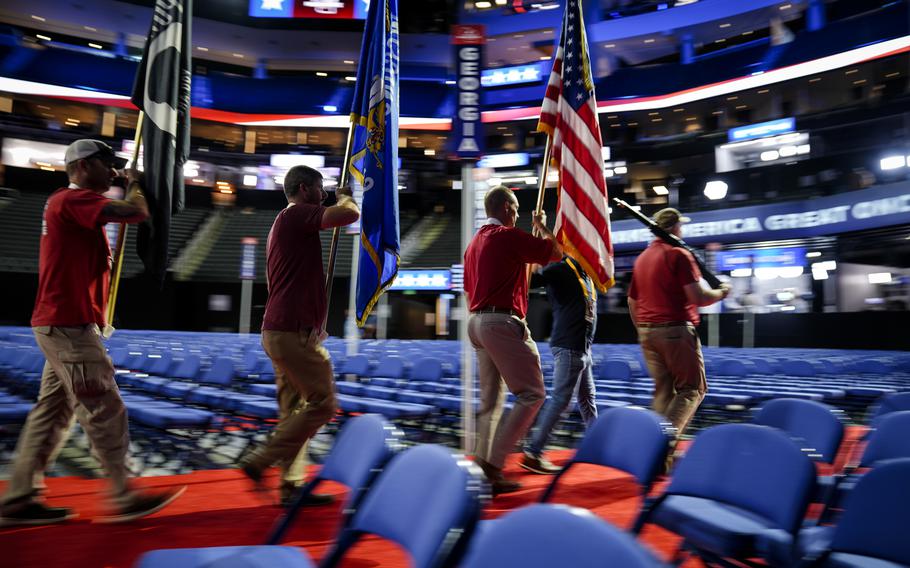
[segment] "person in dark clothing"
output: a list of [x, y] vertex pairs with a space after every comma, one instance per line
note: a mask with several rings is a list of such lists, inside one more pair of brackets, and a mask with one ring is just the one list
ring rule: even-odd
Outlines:
[[577, 261], [567, 256], [558, 262], [553, 263], [538, 271], [532, 277], [531, 286], [545, 286], [554, 317], [554, 322], [550, 343], [555, 363], [555, 369], [551, 397], [545, 404], [537, 419], [532, 435], [525, 448], [525, 455], [520, 464], [522, 468], [535, 473], [550, 475], [558, 473], [561, 469], [543, 457], [543, 450], [559, 420], [570, 404], [575, 392], [580, 412], [586, 426], [590, 426], [597, 417], [591, 348], [596, 327], [596, 312], [597, 294], [592, 280]]

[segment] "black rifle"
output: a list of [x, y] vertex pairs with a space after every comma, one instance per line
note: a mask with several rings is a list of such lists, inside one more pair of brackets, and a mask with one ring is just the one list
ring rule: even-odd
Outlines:
[[711, 288], [718, 289], [721, 287], [721, 282], [706, 266], [697, 252], [680, 238], [670, 233], [658, 225], [652, 220], [634, 209], [626, 202], [621, 199], [613, 197], [612, 200], [618, 206], [625, 209], [646, 226], [647, 226], [654, 235], [675, 247], [683, 248], [692, 254], [704, 278]]

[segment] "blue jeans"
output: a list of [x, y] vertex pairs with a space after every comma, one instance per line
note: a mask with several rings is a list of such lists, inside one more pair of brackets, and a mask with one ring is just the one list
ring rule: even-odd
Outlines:
[[536, 421], [531, 439], [524, 450], [530, 455], [540, 456], [554, 428], [570, 404], [573, 394], [575, 392], [580, 413], [587, 428], [597, 419], [597, 408], [595, 404], [595, 388], [592, 369], [593, 363], [590, 351], [580, 351], [557, 347], [551, 347], [554, 358], [554, 377], [551, 397], [547, 400]]

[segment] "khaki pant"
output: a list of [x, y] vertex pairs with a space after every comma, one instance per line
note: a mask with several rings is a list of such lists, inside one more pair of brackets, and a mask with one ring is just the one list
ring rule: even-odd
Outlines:
[[[532, 424], [546, 396], [537, 347], [524, 321], [508, 314], [492, 313], [480, 313], [470, 315], [468, 326], [469, 337], [478, 357], [480, 396], [475, 454], [498, 469], [502, 467], [506, 457], [524, 436]], [[516, 398], [514, 405], [505, 421], [500, 422], [506, 393], [502, 386], [503, 382]]]
[[334, 417], [337, 407], [334, 386], [332, 365], [328, 352], [320, 343], [317, 329], [297, 332], [284, 332], [264, 330], [262, 334], [262, 343], [265, 351], [272, 361], [275, 372], [279, 406], [279, 422], [267, 444], [253, 452], [245, 463], [260, 471], [277, 463], [281, 466], [283, 478], [287, 482], [301, 479], [305, 444], [322, 426]]
[[666, 327], [638, 327], [638, 334], [647, 367], [655, 385], [652, 409], [666, 417], [677, 429], [677, 437], [682, 435], [697, 410], [707, 391], [706, 377], [700, 343], [695, 327], [690, 324]]
[[39, 396], [27, 419], [19, 438], [9, 486], [3, 501], [4, 505], [26, 504], [43, 489], [43, 475], [67, 440], [74, 419], [78, 419], [91, 443], [93, 453], [108, 474], [115, 503], [125, 505], [130, 495], [127, 482], [129, 473], [126, 463], [129, 440], [127, 413], [114, 378], [114, 367], [104, 348], [97, 324], [78, 327], [61, 327], [41, 326], [32, 328], [38, 344], [46, 359], [42, 375]]

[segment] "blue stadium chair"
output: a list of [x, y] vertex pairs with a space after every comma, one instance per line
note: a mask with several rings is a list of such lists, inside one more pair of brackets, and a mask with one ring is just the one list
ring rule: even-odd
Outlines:
[[820, 568], [863, 567], [876, 568], [897, 568], [910, 566], [910, 544], [907, 537], [907, 528], [910, 524], [910, 458], [884, 461], [863, 477], [849, 496], [843, 514], [835, 527], [816, 527], [809, 529], [821, 535], [802, 565]]
[[632, 372], [630, 364], [626, 361], [620, 360], [609, 360], [595, 366], [596, 378], [603, 380], [609, 380], [630, 381], [632, 376]]
[[848, 495], [865, 474], [857, 472], [861, 469], [875, 468], [880, 464], [893, 459], [910, 458], [910, 438], [907, 434], [910, 430], [910, 411], [899, 411], [886, 414], [880, 417], [876, 428], [868, 437], [863, 453], [858, 463], [847, 464], [842, 474], [820, 479], [827, 496], [826, 508], [818, 522], [828, 522], [847, 500]]
[[620, 407], [610, 409], [600, 415], [585, 435], [577, 452], [554, 478], [539, 501], [545, 502], [550, 498], [560, 480], [575, 464], [584, 463], [614, 468], [632, 475], [641, 487], [643, 495], [647, 495], [655, 479], [661, 472], [668, 454], [671, 437], [669, 427], [664, 418], [647, 409]]
[[799, 557], [798, 539], [799, 531], [815, 486], [815, 468], [812, 462], [787, 435], [773, 428], [749, 424], [724, 424], [702, 431], [676, 466], [669, 487], [650, 508], [645, 509], [635, 528], [651, 522], [685, 538], [676, 559], [685, 550], [692, 550], [708, 563], [731, 565], [728, 559], [734, 559], [741, 564], [752, 565], [751, 559], [760, 557], [772, 565], [790, 565]]
[[620, 566], [626, 568], [650, 568], [662, 565], [656, 558], [633, 538], [584, 509], [572, 508], [560, 505], [536, 504], [516, 510], [486, 525], [471, 542], [462, 568], [499, 568], [518, 565], [523, 568], [548, 568], [556, 566], [570, 566], [574, 568], [599, 568], [605, 566]]
[[345, 513], [345, 525], [350, 519], [350, 513], [357, 509], [361, 499], [365, 496], [375, 476], [384, 466], [394, 453], [400, 449], [400, 433], [380, 416], [373, 414], [366, 414], [348, 420], [340, 430], [330, 451], [318, 473], [307, 483], [300, 488], [297, 497], [284, 516], [276, 523], [267, 540], [267, 544], [278, 544], [295, 519], [299, 510], [306, 499], [323, 481], [335, 481], [349, 488], [349, 492], [343, 509]]
[[910, 392], [898, 392], [885, 395], [878, 400], [874, 406], [869, 418], [868, 422], [871, 428], [875, 428], [881, 417], [889, 413], [899, 411], [906, 411], [910, 410]]
[[300, 548], [276, 545], [290, 527], [307, 495], [311, 494], [320, 483], [327, 480], [336, 481], [345, 485], [350, 489], [345, 505], [345, 524], [351, 520], [350, 510], [359, 504], [373, 480], [388, 460], [399, 448], [398, 433], [380, 417], [375, 415], [364, 415], [348, 421], [339, 432], [332, 449], [320, 470], [312, 480], [302, 487], [295, 502], [276, 523], [268, 538], [268, 544], [260, 546], [240, 546], [157, 550], [146, 553], [139, 559], [138, 568], [207, 568], [213, 566], [224, 566], [240, 568], [300, 568], [316, 566]]
[[348, 526], [342, 532], [335, 546], [322, 563], [324, 567], [338, 566], [347, 551], [364, 535], [373, 534], [397, 543], [408, 552], [414, 568], [428, 568], [451, 564], [462, 552], [474, 529], [481, 509], [483, 485], [470, 462], [453, 454], [441, 446], [428, 444], [416, 446], [393, 458], [363, 500]]
[[839, 416], [841, 412], [819, 402], [799, 399], [782, 398], [770, 401], [761, 407], [753, 418], [753, 423], [773, 427], [783, 431], [792, 437], [809, 456], [818, 461], [830, 464], [834, 462], [844, 435], [844, 425]]
[[311, 568], [316, 566], [301, 548], [292, 546], [230, 546], [222, 547], [155, 550], [142, 555], [135, 568], [305, 568]]
[[339, 367], [337, 374], [339, 378], [341, 378], [349, 374], [359, 377], [366, 376], [367, 373], [371, 365], [370, 359], [365, 355], [355, 355], [344, 360]]
[[443, 363], [441, 359], [434, 357], [424, 357], [417, 360], [412, 367], [410, 373], [410, 381], [439, 382], [443, 375]]
[[374, 378], [384, 378], [388, 379], [399, 380], [404, 377], [404, 361], [401, 357], [390, 355], [381, 358], [375, 366], [359, 376], [364, 376]]

